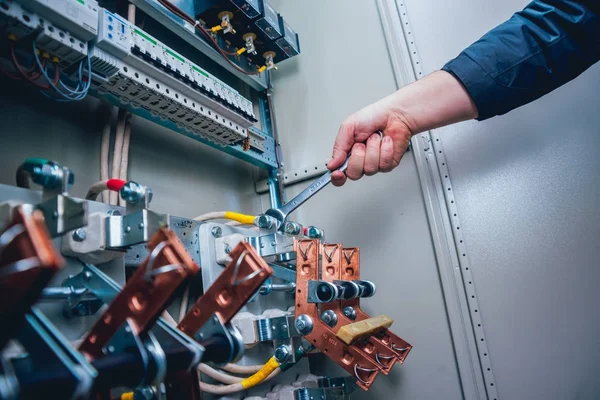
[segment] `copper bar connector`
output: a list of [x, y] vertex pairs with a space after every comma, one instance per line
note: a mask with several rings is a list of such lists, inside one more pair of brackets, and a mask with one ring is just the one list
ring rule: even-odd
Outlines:
[[[388, 346], [372, 337], [365, 340], [358, 341], [355, 346], [363, 351], [366, 356], [370, 358], [385, 375], [389, 374], [392, 368], [399, 358]], [[324, 281], [333, 283], [339, 280], [343, 280], [341, 275], [342, 257], [342, 244], [321, 244], [321, 260], [322, 264], [321, 279]], [[342, 326], [354, 323], [343, 314], [340, 300], [329, 303], [323, 303], [321, 307], [324, 310], [332, 310], [337, 316], [337, 324], [330, 329], [337, 334]]]
[[346, 371], [357, 379], [357, 385], [367, 391], [375, 380], [380, 371], [379, 366], [375, 363], [357, 347], [348, 345], [338, 338], [333, 330], [321, 320], [317, 304], [308, 302], [308, 281], [319, 279], [319, 264], [320, 240], [296, 240], [294, 246], [297, 256], [296, 300], [295, 315], [297, 320], [310, 318], [313, 328], [304, 338]]
[[80, 345], [79, 350], [86, 354], [92, 360], [103, 355], [102, 350], [127, 319], [131, 320], [135, 336], [148, 331], [156, 320], [173, 299], [173, 294], [186, 279], [197, 273], [199, 269], [187, 252], [175, 233], [166, 228], [161, 228], [151, 239], [148, 245], [149, 254], [93, 327]]
[[[343, 258], [340, 279], [343, 280], [360, 280], [360, 248], [344, 248], [342, 251]], [[378, 335], [375, 340], [379, 341], [396, 354], [398, 363], [403, 363], [412, 348], [410, 344], [389, 330], [385, 330]], [[361, 321], [371, 318], [360, 307], [360, 299], [357, 298], [349, 300], [341, 300], [340, 305], [343, 309], [346, 307], [352, 307], [356, 314], [356, 321]]]
[[58, 270], [64, 266], [64, 260], [54, 246], [47, 230], [42, 212], [38, 210], [28, 213], [20, 207], [15, 210], [11, 221], [0, 235], [0, 322], [5, 324], [0, 335], [0, 350], [6, 343], [19, 327], [18, 323], [38, 298], [43, 289]]
[[251, 245], [243, 242], [238, 244], [230, 254], [232, 260], [204, 294], [197, 301], [192, 308], [177, 327], [192, 338], [202, 326], [215, 314], [223, 324], [228, 323], [247, 302], [273, 272], [263, 258], [259, 256]]

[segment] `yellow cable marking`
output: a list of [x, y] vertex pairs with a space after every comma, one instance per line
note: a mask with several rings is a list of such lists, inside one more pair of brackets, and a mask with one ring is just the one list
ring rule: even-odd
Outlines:
[[247, 225], [253, 224], [256, 217], [255, 216], [238, 213], [230, 211], [226, 211], [224, 217], [227, 219], [233, 220], [239, 222], [243, 224], [249, 224]]
[[248, 389], [257, 385], [264, 381], [274, 370], [280, 366], [279, 362], [272, 356], [269, 360], [258, 372], [242, 381], [241, 384], [244, 389]]

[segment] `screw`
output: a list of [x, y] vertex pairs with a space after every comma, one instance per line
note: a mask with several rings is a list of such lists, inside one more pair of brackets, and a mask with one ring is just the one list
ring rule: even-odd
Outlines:
[[81, 228], [75, 230], [72, 235], [73, 240], [77, 242], [81, 242], [85, 240], [87, 235], [85, 230]]
[[113, 353], [115, 352], [115, 347], [112, 345], [110, 345], [107, 349], [108, 353], [112, 354]]
[[321, 315], [321, 320], [331, 327], [334, 327], [337, 323], [338, 319], [337, 316], [333, 310], [325, 310]]
[[272, 247], [275, 247], [277, 243], [276, 241], [272, 241], [271, 244]]
[[57, 219], [59, 214], [58, 215], [58, 211], [55, 210], [52, 215], [53, 219]]
[[144, 194], [144, 188], [136, 182], [130, 181], [123, 186], [120, 191], [120, 195], [126, 202], [130, 204], [134, 204], [138, 203]]
[[92, 276], [92, 273], [88, 271], [86, 271], [85, 273], [84, 271], [83, 277], [84, 281], [87, 281], [91, 280]]
[[306, 236], [307, 236], [312, 239], [320, 239], [324, 237], [324, 232], [320, 229], [316, 227], [312, 226], [309, 226], [307, 229]]
[[352, 307], [348, 306], [349, 307], [344, 307], [342, 311], [345, 317], [352, 320], [355, 320], [357, 316], [356, 314], [356, 310]]
[[287, 362], [291, 355], [291, 349], [286, 345], [281, 345], [275, 349], [274, 355], [277, 361], [281, 364]]
[[85, 316], [87, 313], [87, 308], [85, 304], [81, 303], [79, 303], [76, 308], [76, 311], [77, 315], [81, 316]]
[[295, 321], [295, 327], [298, 332], [303, 335], [306, 335], [311, 333], [313, 329], [313, 322], [311, 318], [307, 315], [305, 314], [301, 314], [303, 315], [298, 316]]
[[225, 252], [226, 254], [230, 254], [232, 250], [230, 246], [231, 245], [226, 245], [225, 248]]
[[115, 209], [112, 209], [107, 212], [107, 214], [110, 216], [119, 216], [121, 215], [120, 211]]
[[140, 230], [144, 228], [144, 223], [139, 223], [138, 227]]
[[128, 226], [123, 230], [127, 233], [129, 233], [131, 231], [131, 227], [129, 226]]
[[257, 225], [259, 228], [266, 229], [271, 229], [273, 225], [273, 219], [270, 217], [266, 215], [259, 215], [257, 219]]
[[285, 227], [285, 232], [288, 234], [293, 235], [297, 235], [301, 233], [302, 228], [299, 223], [293, 222], [286, 222]]
[[220, 237], [222, 235], [222, 231], [221, 227], [217, 226], [214, 226], [211, 230], [212, 235], [216, 238]]

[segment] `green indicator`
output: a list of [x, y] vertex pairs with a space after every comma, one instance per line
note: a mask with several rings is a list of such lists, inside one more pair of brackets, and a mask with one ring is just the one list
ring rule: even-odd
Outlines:
[[85, 5], [84, 0], [75, 0], [78, 2], [84, 5]]
[[185, 63], [185, 60], [180, 56], [175, 53], [169, 49], [167, 48], [165, 48], [165, 51], [172, 56], [178, 60], [183, 63]]
[[154, 45], [158, 44], [157, 43], [156, 41], [149, 36], [143, 32], [137, 29], [134, 29], [134, 32], [142, 37]]
[[200, 69], [194, 65], [192, 65], [192, 68], [207, 78], [209, 78], [209, 75], [205, 72]]

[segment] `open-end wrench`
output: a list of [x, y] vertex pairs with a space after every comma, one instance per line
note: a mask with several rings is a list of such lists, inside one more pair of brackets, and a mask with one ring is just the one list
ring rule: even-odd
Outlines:
[[[331, 182], [331, 178], [332, 172], [339, 171], [343, 172], [347, 169], [351, 154], [349, 153], [346, 159], [342, 165], [333, 171], [329, 171], [316, 180], [299, 194], [280, 208], [272, 208], [266, 211], [264, 214], [274, 219], [277, 229], [282, 229], [289, 214], [293, 212]], [[376, 132], [383, 139], [383, 134], [380, 130]]]

